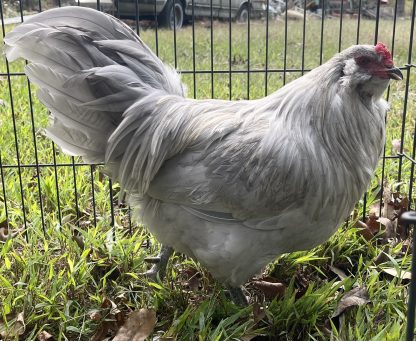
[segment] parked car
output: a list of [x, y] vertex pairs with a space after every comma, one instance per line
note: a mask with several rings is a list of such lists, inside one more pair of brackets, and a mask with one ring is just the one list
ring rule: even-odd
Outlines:
[[[98, 8], [103, 11], [115, 14], [121, 18], [132, 19], [136, 18], [138, 12], [140, 19], [156, 19], [160, 25], [173, 29], [174, 25], [178, 29], [182, 27], [186, 20], [192, 17], [211, 17], [211, 1], [212, 1], [212, 14], [214, 18], [230, 18], [230, 3], [231, 5], [231, 19], [243, 22], [248, 20], [249, 15], [253, 18], [260, 17], [266, 14], [266, 0], [115, 0], [100, 0]], [[79, 5], [88, 7], [97, 8], [97, 1], [93, 0], [79, 0]], [[269, 12], [273, 13], [272, 8]]]

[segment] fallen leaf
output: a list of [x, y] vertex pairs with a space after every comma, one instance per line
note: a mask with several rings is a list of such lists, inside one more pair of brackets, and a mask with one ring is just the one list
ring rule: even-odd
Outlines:
[[115, 337], [112, 341], [144, 341], [152, 332], [156, 324], [156, 314], [154, 310], [150, 310], [145, 308], [143, 308], [138, 311], [133, 311], [129, 316], [124, 325], [120, 328]]
[[105, 340], [105, 337], [109, 335], [114, 335], [119, 329], [119, 327], [116, 321], [103, 321], [96, 332], [95, 333], [91, 338], [90, 341], [101, 341]]
[[101, 308], [110, 308], [110, 314], [116, 315], [116, 314], [120, 313], [120, 310], [117, 305], [113, 301], [108, 298], [104, 298], [103, 302], [101, 306], [103, 307]]
[[[385, 230], [384, 232], [385, 238], [391, 238], [395, 237], [395, 223], [389, 219], [384, 217], [380, 217], [377, 221], [384, 226], [385, 226]], [[396, 220], [395, 220], [396, 222], [398, 221]]]
[[91, 320], [96, 321], [98, 321], [102, 319], [102, 317], [101, 313], [97, 310], [90, 312], [89, 316]]
[[379, 217], [380, 213], [380, 203], [381, 202], [377, 201], [371, 204], [369, 208], [369, 215], [376, 215], [374, 216]]
[[51, 334], [46, 331], [42, 331], [38, 336], [38, 340], [41, 341], [54, 341], [55, 339]]
[[5, 227], [1, 227], [0, 230], [0, 241], [6, 241], [9, 237], [9, 233], [7, 228]]
[[284, 296], [287, 287], [283, 283], [279, 283], [269, 282], [262, 280], [258, 281], [254, 281], [253, 284], [255, 287], [263, 292], [266, 298], [271, 299]]
[[392, 276], [400, 279], [411, 280], [411, 272], [402, 270], [398, 272], [395, 268], [389, 267], [385, 267], [387, 268], [381, 268], [382, 271]]
[[369, 302], [368, 292], [366, 288], [364, 287], [356, 287], [350, 291], [345, 294], [338, 304], [338, 305], [335, 311], [332, 316], [332, 318], [338, 317], [341, 315], [350, 308], [354, 306], [359, 306], [365, 304]]
[[24, 230], [25, 229], [21, 228], [12, 233], [10, 231], [7, 226], [5, 227], [0, 227], [0, 241], [5, 241], [10, 238], [13, 238]]
[[370, 241], [374, 236], [369, 227], [365, 223], [361, 221], [357, 221], [356, 225], [355, 225], [358, 230], [357, 233], [361, 235], [362, 235], [365, 240]]
[[99, 325], [95, 333], [89, 341], [104, 341], [107, 336], [114, 336], [119, 331], [120, 327], [124, 324], [125, 320], [124, 314], [113, 301], [106, 297], [103, 301], [101, 305], [102, 309], [108, 313], [104, 314], [99, 311], [92, 311], [90, 314], [90, 318], [95, 321], [100, 320], [105, 315], [105, 320]]
[[24, 315], [23, 313], [19, 313], [16, 318], [11, 318], [7, 323], [7, 324], [0, 322], [0, 336], [5, 340], [17, 339], [18, 337], [19, 336], [23, 334], [25, 330]]
[[376, 214], [372, 213], [373, 214], [370, 214], [366, 221], [366, 224], [367, 226], [370, 230], [373, 235], [378, 233], [380, 229], [380, 224], [378, 221], [378, 217]]
[[396, 217], [395, 216], [392, 191], [388, 184], [386, 183], [383, 188], [383, 204], [384, 202], [382, 213], [382, 217], [384, 217], [392, 220]]

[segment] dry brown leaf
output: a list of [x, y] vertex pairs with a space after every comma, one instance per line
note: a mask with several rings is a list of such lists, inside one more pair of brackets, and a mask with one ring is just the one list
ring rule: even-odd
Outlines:
[[376, 215], [374, 216], [379, 217], [380, 213], [380, 202], [378, 201], [374, 201], [369, 207], [369, 215]]
[[369, 302], [368, 292], [366, 288], [364, 287], [356, 287], [350, 291], [345, 294], [338, 304], [338, 305], [332, 317], [333, 318], [337, 317], [343, 314], [345, 311], [354, 306], [359, 306], [365, 304]]
[[89, 315], [90, 319], [94, 321], [98, 321], [102, 319], [102, 317], [101, 313], [97, 310], [90, 312]]
[[411, 272], [402, 270], [403, 271], [398, 272], [395, 268], [389, 267], [385, 268], [381, 268], [382, 271], [392, 276], [400, 279], [411, 280]]
[[23, 312], [18, 314], [16, 318], [12, 318], [8, 321], [7, 325], [2, 322], [0, 322], [0, 336], [5, 340], [17, 339], [18, 337], [24, 333], [25, 329], [24, 316]]
[[[108, 315], [104, 314], [106, 318], [98, 327], [95, 333], [90, 340], [93, 341], [104, 341], [107, 336], [113, 336], [119, 331], [120, 327], [124, 324], [125, 320], [125, 316], [123, 312], [118, 308], [117, 304], [108, 298], [104, 298], [101, 308], [107, 311]], [[97, 321], [101, 319], [103, 314], [99, 311], [94, 311], [90, 313], [90, 319]]]
[[154, 310], [150, 310], [145, 308], [143, 308], [138, 311], [133, 311], [129, 316], [127, 320], [124, 325], [120, 328], [115, 337], [112, 341], [144, 341], [152, 332], [156, 324], [156, 314]]
[[108, 298], [104, 298], [103, 302], [101, 306], [103, 307], [101, 308], [110, 308], [110, 314], [114, 314], [115, 315], [121, 312], [117, 305], [113, 301]]
[[108, 334], [113, 335], [116, 333], [119, 328], [117, 322], [113, 321], [103, 321], [103, 322], [99, 327], [95, 334], [91, 337], [90, 341], [101, 341], [105, 340], [108, 335]]
[[284, 296], [287, 286], [282, 283], [277, 283], [261, 280], [259, 281], [254, 281], [253, 284], [255, 287], [263, 292], [266, 298], [271, 299]]
[[[389, 219], [385, 217], [380, 217], [377, 221], [384, 226], [385, 226], [385, 229], [384, 234], [386, 238], [391, 238], [395, 237], [395, 223]], [[396, 220], [395, 220], [396, 222], [398, 221]]]
[[6, 241], [9, 237], [9, 233], [7, 228], [5, 227], [1, 227], [0, 230], [0, 241]]
[[378, 216], [375, 214], [373, 213], [367, 218], [366, 223], [367, 227], [368, 227], [373, 235], [378, 233], [380, 229], [380, 224], [378, 221]]
[[19, 229], [11, 233], [7, 226], [6, 227], [2, 226], [4, 227], [0, 227], [0, 241], [5, 241], [10, 238], [13, 238], [24, 230], [23, 228], [19, 228]]
[[38, 340], [41, 341], [54, 341], [55, 339], [51, 334], [46, 331], [42, 331], [38, 336]]
[[361, 221], [357, 221], [356, 226], [357, 229], [360, 229], [356, 232], [363, 236], [364, 239], [368, 241], [370, 241], [374, 236], [371, 231], [369, 227], [363, 222]]
[[388, 212], [388, 207], [386, 207], [386, 205], [392, 202], [392, 191], [389, 184], [386, 181], [383, 186], [383, 207], [382, 216], [387, 218], [389, 217]]

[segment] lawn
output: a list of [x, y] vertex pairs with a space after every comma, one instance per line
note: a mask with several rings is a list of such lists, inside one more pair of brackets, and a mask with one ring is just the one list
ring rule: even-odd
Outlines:
[[[404, 337], [408, 276], [411, 258], [408, 239], [386, 232], [390, 227], [389, 205], [383, 206], [384, 224], [375, 223], [381, 195], [388, 203], [394, 202], [399, 210], [409, 200], [414, 208], [414, 197], [408, 198], [411, 187], [411, 163], [396, 155], [402, 151], [412, 156], [415, 121], [415, 74], [404, 69], [405, 81], [393, 83], [387, 94], [391, 107], [387, 120], [386, 159], [380, 165], [366, 198], [360, 201], [350, 218], [328, 242], [312, 250], [283, 255], [267, 268], [261, 276], [245, 285], [253, 304], [243, 309], [232, 304], [224, 295], [219, 284], [195, 262], [178, 254], [170, 261], [166, 280], [158, 283], [148, 282], [142, 274], [147, 268], [145, 257], [156, 254], [160, 246], [144, 228], [135, 224], [128, 207], [118, 204], [118, 186], [110, 182], [99, 167], [82, 165], [80, 160], [64, 156], [45, 136], [43, 130], [48, 121], [48, 113], [36, 98], [34, 89], [21, 74], [24, 61], [7, 65], [4, 58], [0, 60], [0, 86], [0, 233], [0, 333], [21, 334], [20, 340], [48, 339], [47, 332], [57, 340], [89, 340], [94, 334], [95, 340], [102, 340], [124, 322], [129, 312], [142, 308], [155, 311], [157, 321], [150, 317], [147, 321], [156, 328], [149, 339], [173, 340], [398, 340]], [[307, 19], [304, 33], [302, 21], [270, 21], [267, 30], [265, 21], [252, 21], [249, 31], [246, 24], [231, 24], [213, 21], [212, 31], [209, 20], [189, 25], [176, 33], [147, 26], [139, 28], [141, 37], [167, 63], [181, 71], [189, 97], [235, 99], [258, 98], [270, 93], [328, 59], [339, 50], [356, 43], [373, 44], [376, 36], [393, 50], [395, 64], [402, 67], [413, 61], [409, 57], [410, 19], [378, 22], [345, 18], [324, 19]], [[355, 301], [364, 304], [352, 307], [338, 316], [340, 302], [350, 290], [358, 291]]]

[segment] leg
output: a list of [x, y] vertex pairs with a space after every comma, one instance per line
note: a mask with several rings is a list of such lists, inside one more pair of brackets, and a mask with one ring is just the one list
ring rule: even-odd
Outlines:
[[249, 305], [249, 303], [246, 296], [245, 296], [241, 287], [233, 287], [229, 286], [228, 291], [229, 296], [232, 301], [237, 305], [243, 307], [245, 307]]
[[167, 264], [170, 257], [173, 253], [174, 251], [171, 247], [167, 247], [162, 245], [159, 255], [156, 257], [149, 257], [144, 260], [148, 263], [153, 264], [150, 270], [148, 270], [145, 274], [150, 280], [155, 281], [159, 278], [161, 280], [163, 280], [164, 276], [165, 276]]

